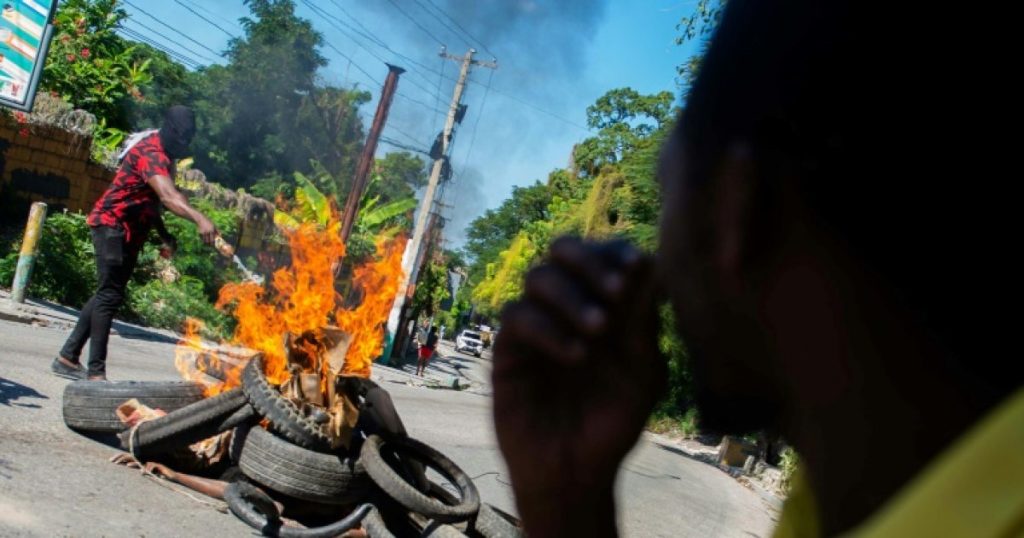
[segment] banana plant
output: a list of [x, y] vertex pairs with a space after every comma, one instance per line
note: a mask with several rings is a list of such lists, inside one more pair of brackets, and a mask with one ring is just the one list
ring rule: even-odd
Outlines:
[[[330, 199], [315, 186], [311, 180], [297, 171], [294, 175], [296, 181], [295, 204], [291, 211], [275, 210], [274, 221], [277, 226], [283, 229], [293, 230], [305, 223], [314, 223], [320, 226], [327, 226], [334, 212]], [[368, 235], [392, 237], [402, 229], [402, 225], [394, 223], [397, 218], [407, 213], [417, 205], [415, 198], [407, 198], [380, 204], [380, 196], [366, 194], [363, 199], [354, 224], [355, 232], [362, 235]], [[373, 185], [380, 179], [375, 176], [366, 190], [372, 193]]]

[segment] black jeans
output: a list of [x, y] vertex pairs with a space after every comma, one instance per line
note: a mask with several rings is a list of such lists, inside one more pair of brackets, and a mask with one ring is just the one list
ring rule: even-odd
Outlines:
[[88, 376], [96, 376], [105, 375], [108, 339], [114, 315], [125, 300], [126, 286], [137, 261], [139, 247], [127, 244], [123, 230], [104, 226], [92, 227], [92, 237], [95, 249], [99, 285], [96, 293], [82, 308], [77, 324], [59, 354], [66, 359], [77, 362], [87, 340], [90, 341], [88, 368]]

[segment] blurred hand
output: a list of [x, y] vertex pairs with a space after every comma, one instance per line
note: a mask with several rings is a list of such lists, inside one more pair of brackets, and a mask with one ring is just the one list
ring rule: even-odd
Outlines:
[[200, 214], [197, 218], [196, 222], [199, 234], [204, 243], [211, 245], [214, 243], [215, 239], [218, 235], [218, 231], [212, 221], [205, 216]]
[[588, 243], [565, 237], [552, 244], [549, 261], [527, 274], [523, 299], [507, 306], [502, 316], [501, 331], [494, 346], [494, 418], [499, 445], [508, 465], [518, 504], [527, 532], [532, 536], [556, 535], [566, 532], [587, 536], [615, 534], [612, 490], [619, 465], [637, 439], [666, 385], [667, 366], [657, 347], [658, 320], [656, 286], [652, 261], [626, 242]]
[[162, 243], [159, 254], [165, 258], [170, 259], [176, 253], [177, 247], [177, 243], [176, 238], [172, 235], [168, 234], [161, 237]]

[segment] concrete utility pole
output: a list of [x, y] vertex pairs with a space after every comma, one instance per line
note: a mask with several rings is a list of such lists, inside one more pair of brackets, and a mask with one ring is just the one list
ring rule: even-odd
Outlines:
[[355, 173], [350, 191], [343, 211], [341, 237], [343, 242], [347, 242], [359, 209], [360, 202], [368, 183], [369, 173], [373, 163], [380, 136], [386, 122], [390, 107], [397, 88], [398, 78], [400, 74], [404, 73], [404, 69], [388, 64], [389, 71], [383, 87], [381, 96], [366, 143], [360, 156]]
[[441, 140], [441, 151], [439, 157], [435, 159], [427, 187], [418, 212], [414, 231], [403, 258], [403, 279], [399, 286], [387, 325], [387, 333], [389, 340], [385, 347], [384, 358], [389, 358], [394, 347], [394, 337], [404, 316], [404, 309], [410, 282], [415, 282], [418, 275], [418, 268], [416, 263], [420, 258], [428, 222], [435, 200], [438, 185], [444, 164], [447, 159], [458, 112], [461, 104], [461, 100], [471, 65], [476, 65], [497, 69], [497, 62], [482, 62], [473, 60], [475, 49], [469, 49], [463, 57], [449, 55], [443, 48], [439, 56], [446, 59], [461, 61], [461, 71], [454, 90]]

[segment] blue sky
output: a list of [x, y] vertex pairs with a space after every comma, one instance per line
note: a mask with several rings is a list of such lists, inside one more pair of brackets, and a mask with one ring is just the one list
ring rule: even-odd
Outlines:
[[[410, 70], [401, 79], [384, 136], [426, 148], [443, 126], [444, 118], [431, 109], [447, 110], [458, 65], [438, 57], [441, 42], [453, 53], [462, 54], [471, 43], [484, 61], [496, 56], [500, 67], [494, 71], [477, 67], [471, 74], [464, 101], [470, 108], [457, 134], [452, 156], [455, 178], [445, 189], [445, 202], [451, 205], [446, 237], [453, 246], [462, 243], [464, 226], [486, 209], [498, 206], [514, 186], [545, 180], [550, 171], [566, 165], [572, 146], [587, 136], [585, 108], [609, 89], [630, 86], [645, 94], [666, 90], [676, 93], [675, 69], [695, 48], [675, 46], [676, 22], [695, 8], [696, 0], [372, 0], [296, 0], [298, 14], [310, 20], [332, 46], [351, 58], [351, 62], [327, 46], [321, 52], [330, 62], [321, 75], [326, 82], [338, 85], [358, 85], [372, 91], [375, 99], [361, 111], [368, 124], [380, 90], [359, 67], [382, 82], [387, 69], [375, 55]], [[127, 26], [204, 63], [222, 59], [150, 18], [147, 13], [216, 52], [225, 50], [229, 35], [187, 10], [186, 5], [234, 35], [243, 33], [234, 22], [249, 13], [241, 0], [131, 0]], [[388, 51], [349, 29], [359, 24], [393, 51]], [[471, 38], [441, 13], [451, 15]], [[378, 153], [396, 150], [382, 143]], [[312, 10], [305, 1], [322, 11]]]

